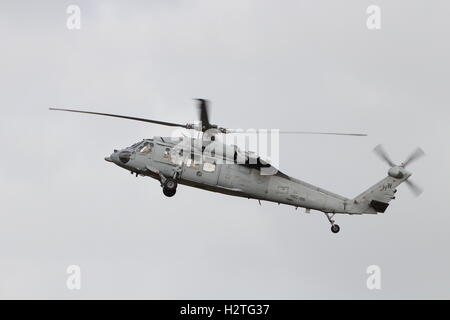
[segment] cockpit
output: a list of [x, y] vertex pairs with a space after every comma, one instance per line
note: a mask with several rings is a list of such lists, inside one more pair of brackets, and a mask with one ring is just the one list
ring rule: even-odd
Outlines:
[[129, 147], [129, 149], [131, 149], [136, 152], [142, 154], [147, 154], [151, 153], [154, 146], [154, 143], [150, 141], [145, 141], [146, 140], [136, 143]]

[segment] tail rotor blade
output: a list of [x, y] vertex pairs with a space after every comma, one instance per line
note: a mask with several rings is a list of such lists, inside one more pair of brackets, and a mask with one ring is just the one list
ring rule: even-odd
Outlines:
[[373, 150], [377, 155], [391, 167], [395, 166], [395, 165], [388, 155], [387, 153], [381, 144], [379, 145], [377, 145]]
[[423, 192], [423, 189], [416, 184], [410, 180], [409, 179], [405, 181], [406, 184], [410, 189], [416, 198], [417, 197]]
[[411, 163], [424, 156], [425, 155], [424, 151], [420, 148], [416, 148], [407, 159], [403, 162], [403, 166], [405, 167]]

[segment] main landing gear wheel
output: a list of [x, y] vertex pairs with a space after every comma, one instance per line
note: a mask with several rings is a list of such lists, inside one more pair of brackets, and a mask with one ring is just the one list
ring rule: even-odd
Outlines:
[[335, 224], [334, 223], [331, 227], [331, 231], [334, 233], [338, 233], [340, 230], [340, 229], [339, 225]]
[[166, 179], [165, 183], [164, 181], [164, 186], [162, 186], [166, 189], [171, 190], [176, 190], [177, 186], [177, 184], [176, 180], [172, 179]]
[[177, 184], [176, 180], [168, 178], [164, 183], [163, 188], [163, 192], [165, 196], [170, 197], [174, 196], [176, 192]]
[[170, 190], [172, 189], [169, 189], [163, 188], [163, 194], [168, 197], [171, 197], [175, 195], [176, 191], [176, 189]]

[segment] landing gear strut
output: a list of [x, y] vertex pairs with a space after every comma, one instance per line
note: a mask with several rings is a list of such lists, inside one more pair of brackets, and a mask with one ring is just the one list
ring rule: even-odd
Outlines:
[[160, 178], [161, 187], [163, 188], [163, 194], [168, 197], [171, 197], [175, 195], [177, 187], [177, 179], [180, 175], [181, 169], [179, 166], [178, 168], [174, 169], [173, 175], [172, 177], [168, 177], [164, 176], [161, 172], [157, 171], [155, 172], [159, 174]]
[[333, 218], [335, 214], [325, 213], [326, 216], [331, 225], [331, 231], [334, 233], [338, 233], [340, 230], [340, 228], [338, 224], [335, 224], [335, 220], [334, 222]]

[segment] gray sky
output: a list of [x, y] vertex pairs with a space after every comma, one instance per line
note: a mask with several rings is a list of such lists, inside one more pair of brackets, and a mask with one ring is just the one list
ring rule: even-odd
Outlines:
[[[265, 1], [257, 0], [198, 1], [0, 1], [0, 94], [2, 155], [0, 159], [1, 202], [0, 225], [0, 298], [132, 298], [169, 299], [230, 298], [291, 299], [314, 298], [450, 298], [449, 215], [450, 153], [447, 146], [449, 109], [448, 83], [450, 67], [448, 1]], [[371, 151], [380, 142], [399, 163], [417, 146], [422, 147], [428, 155], [410, 167], [415, 179], [426, 191], [415, 199], [403, 184], [386, 213], [376, 216], [337, 216], [342, 232], [333, 235], [323, 214], [305, 214], [290, 207], [225, 196], [181, 186], [173, 199], [164, 198], [157, 180], [135, 177], [102, 159], [113, 150], [154, 135], [170, 135], [170, 129], [125, 120], [49, 112], [48, 106], [69, 107], [133, 115], [183, 123], [197, 119], [193, 97], [210, 98], [212, 123], [232, 128], [251, 127], [299, 130], [368, 132], [368, 138], [309, 136], [283, 136], [280, 142], [280, 164], [282, 172], [352, 198], [385, 176], [388, 168]], [[82, 269], [82, 289], [76, 292], [66, 289], [66, 268], [73, 263]], [[366, 289], [366, 267], [375, 264], [382, 268], [382, 290]], [[68, 4], [77, 4], [81, 7], [82, 30], [69, 31], [66, 26]], [[373, 3], [381, 6], [381, 31], [366, 29], [366, 8]]]

